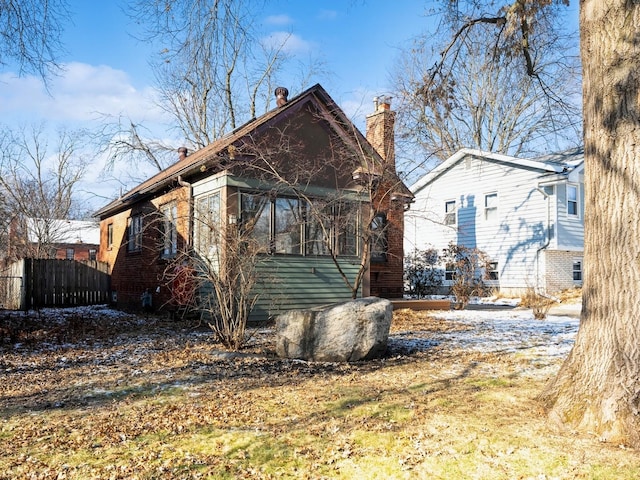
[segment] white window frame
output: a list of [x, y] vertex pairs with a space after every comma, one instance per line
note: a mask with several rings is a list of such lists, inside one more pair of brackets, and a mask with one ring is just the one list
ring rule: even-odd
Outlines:
[[[484, 195], [484, 220], [488, 222], [498, 222], [498, 192], [491, 192]], [[491, 199], [495, 199], [495, 201], [491, 203]]]
[[499, 280], [499, 269], [498, 267], [499, 265], [497, 261], [492, 261], [488, 263], [487, 268], [486, 277], [487, 275], [487, 281], [492, 282], [498, 282]]
[[[583, 258], [574, 258], [572, 264], [572, 277], [574, 284], [582, 284], [583, 280], [584, 273], [583, 268]], [[579, 278], [576, 278], [576, 274], [579, 274]], [[578, 270], [575, 266], [579, 266]]]
[[456, 200], [446, 200], [445, 203], [445, 209], [444, 224], [448, 226], [451, 225], [456, 225], [457, 219]]
[[127, 238], [127, 252], [140, 252], [142, 249], [142, 215], [133, 215], [128, 219]]
[[[580, 191], [579, 190], [579, 186], [574, 184], [567, 184], [566, 189], [566, 196], [567, 214], [569, 217], [573, 217], [578, 218], [580, 210], [579, 195]], [[575, 191], [575, 198], [570, 198], [569, 191]], [[574, 211], [572, 214], [570, 205], [574, 205]]]
[[198, 197], [195, 202], [196, 208], [195, 216], [196, 220], [196, 240], [195, 242], [198, 252], [204, 255], [210, 255], [217, 250], [220, 243], [221, 225], [221, 193], [218, 191]]
[[162, 215], [162, 250], [161, 254], [163, 258], [167, 258], [174, 257], [177, 252], [177, 241], [178, 237], [177, 232], [177, 202], [170, 202], [159, 207]]

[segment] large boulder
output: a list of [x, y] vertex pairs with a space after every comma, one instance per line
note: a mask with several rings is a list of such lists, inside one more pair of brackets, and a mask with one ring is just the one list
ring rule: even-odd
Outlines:
[[389, 300], [372, 297], [367, 297], [324, 307], [302, 310], [295, 310], [279, 315], [276, 320], [276, 352], [282, 358], [292, 358], [312, 361], [347, 362], [370, 359], [382, 356], [386, 350], [393, 309]]

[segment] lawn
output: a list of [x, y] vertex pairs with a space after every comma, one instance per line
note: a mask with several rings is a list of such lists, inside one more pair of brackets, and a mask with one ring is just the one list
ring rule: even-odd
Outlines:
[[[388, 356], [375, 361], [347, 364], [313, 363], [275, 358], [273, 332], [268, 327], [257, 331], [247, 349], [237, 353], [223, 351], [206, 329], [184, 322], [119, 315], [109, 309], [75, 310], [65, 318], [49, 318], [44, 311], [35, 322], [24, 321], [25, 332], [16, 335], [17, 320], [7, 319], [0, 349], [0, 479], [177, 479], [200, 478], [231, 479], [537, 479], [640, 479], [640, 457], [635, 450], [599, 442], [597, 438], [549, 430], [535, 398], [559, 366], [576, 322], [524, 321], [522, 329], [509, 318], [486, 320], [476, 325], [461, 319], [480, 314], [472, 311], [438, 316], [437, 312], [395, 312]], [[494, 348], [485, 347], [511, 335], [509, 341]], [[485, 336], [491, 342], [468, 341]]]

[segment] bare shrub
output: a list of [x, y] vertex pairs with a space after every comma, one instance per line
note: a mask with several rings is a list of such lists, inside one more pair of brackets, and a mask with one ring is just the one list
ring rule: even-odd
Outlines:
[[528, 288], [523, 296], [522, 296], [520, 305], [526, 308], [531, 308], [535, 319], [541, 320], [545, 319], [553, 303], [553, 300], [542, 295], [536, 292], [534, 288]]

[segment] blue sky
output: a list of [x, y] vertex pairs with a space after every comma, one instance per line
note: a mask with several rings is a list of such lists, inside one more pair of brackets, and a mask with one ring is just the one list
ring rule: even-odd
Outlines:
[[[48, 92], [39, 78], [32, 76], [18, 78], [11, 68], [0, 69], [0, 122], [12, 126], [46, 122], [49, 127], [97, 127], [106, 115], [129, 117], [142, 124], [159, 125], [164, 115], [153, 103], [153, 77], [147, 62], [152, 51], [150, 45], [132, 38], [137, 28], [122, 11], [124, 0], [68, 0], [73, 20], [66, 28], [64, 38], [66, 53], [60, 58], [65, 68], [61, 75], [51, 80]], [[374, 96], [391, 92], [390, 76], [401, 47], [406, 47], [411, 38], [427, 30], [432, 19], [426, 13], [426, 6], [434, 2], [426, 0], [267, 0], [266, 10], [260, 16], [265, 36], [290, 34], [288, 48], [302, 60], [312, 56], [323, 60], [326, 74], [312, 79], [307, 87], [319, 82], [360, 128], [364, 127], [364, 116], [372, 110]], [[114, 196], [113, 188], [101, 181], [99, 174], [104, 159], [95, 159], [95, 167], [90, 170], [87, 180], [94, 190], [102, 189], [102, 197]]]
[[[152, 116], [154, 109], [149, 102], [153, 78], [147, 62], [152, 51], [149, 45], [132, 37], [136, 27], [122, 11], [122, 1], [69, 0], [73, 23], [66, 28], [64, 39], [67, 52], [61, 59], [65, 66], [65, 73], [51, 81], [49, 95], [39, 79], [31, 76], [17, 78], [11, 70], [0, 71], [0, 113], [5, 122], [43, 120], [73, 124], [95, 119], [98, 112], [111, 114], [126, 113], [135, 117], [142, 112]], [[270, 0], [262, 18], [265, 35], [291, 34], [288, 47], [301, 59], [314, 56], [323, 60], [327, 74], [313, 79], [309, 84], [321, 83], [331, 96], [352, 116], [364, 101], [369, 109], [373, 96], [389, 91], [389, 74], [399, 48], [411, 37], [421, 32], [427, 25], [424, 0], [401, 0], [391, 3], [387, 0]]]

